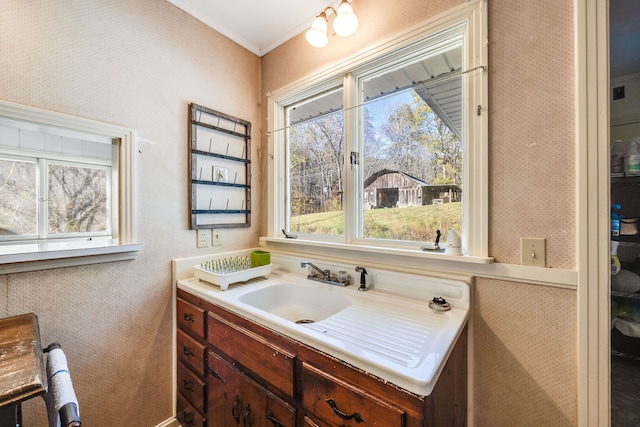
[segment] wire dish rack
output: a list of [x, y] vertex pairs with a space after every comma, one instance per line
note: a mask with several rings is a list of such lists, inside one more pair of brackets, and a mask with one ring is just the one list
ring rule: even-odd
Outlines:
[[271, 264], [261, 266], [251, 267], [250, 256], [235, 256], [233, 257], [214, 257], [209, 261], [203, 262], [193, 267], [195, 277], [206, 282], [219, 286], [222, 291], [227, 290], [229, 285], [235, 283], [244, 282], [258, 277], [265, 276], [271, 273]]

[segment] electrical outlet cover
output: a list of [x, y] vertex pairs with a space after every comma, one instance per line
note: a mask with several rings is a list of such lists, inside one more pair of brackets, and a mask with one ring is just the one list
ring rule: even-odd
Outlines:
[[196, 230], [197, 234], [197, 247], [200, 248], [205, 248], [209, 246], [210, 235], [208, 229], [198, 229], [200, 230]]

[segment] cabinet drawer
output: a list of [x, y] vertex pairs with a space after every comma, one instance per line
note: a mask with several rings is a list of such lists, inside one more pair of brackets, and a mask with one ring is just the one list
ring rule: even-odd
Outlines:
[[176, 417], [181, 426], [188, 427], [206, 427], [206, 422], [204, 418], [178, 393], [177, 400], [177, 408]]
[[181, 330], [177, 330], [177, 351], [178, 359], [196, 373], [203, 377], [205, 373], [205, 364], [206, 346], [201, 344]]
[[186, 331], [199, 338], [204, 340], [205, 336], [205, 331], [206, 311], [188, 302], [178, 298], [177, 301], [177, 323], [178, 327]]
[[208, 342], [255, 374], [255, 377], [263, 380], [289, 396], [293, 396], [294, 371], [295, 355], [267, 341], [262, 337], [250, 331], [232, 323], [210, 312], [208, 318]]
[[177, 388], [179, 393], [200, 413], [204, 413], [205, 391], [206, 393], [205, 383], [201, 380], [183, 364], [178, 363], [177, 374]]
[[312, 418], [331, 425], [348, 426], [362, 426], [405, 427], [405, 411], [369, 394], [364, 390], [321, 371], [307, 363], [303, 363], [302, 375], [303, 393], [303, 406], [307, 414]]

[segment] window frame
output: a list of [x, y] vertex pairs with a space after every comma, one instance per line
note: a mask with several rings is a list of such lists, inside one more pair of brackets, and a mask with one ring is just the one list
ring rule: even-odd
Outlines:
[[[462, 36], [463, 64], [463, 106], [465, 114], [462, 131], [465, 136], [463, 156], [463, 170], [465, 189], [463, 196], [463, 257], [443, 254], [427, 254], [461, 259], [478, 258], [482, 262], [491, 262], [488, 253], [488, 94], [486, 29], [487, 15], [485, 2], [473, 2], [456, 7], [382, 43], [313, 75], [268, 94], [268, 151], [268, 218], [267, 239], [282, 239], [282, 229], [286, 228], [287, 199], [286, 186], [288, 163], [286, 156], [286, 121], [285, 107], [306, 98], [310, 98], [326, 89], [342, 85], [346, 99], [350, 104], [345, 105], [345, 152], [355, 151], [351, 147], [359, 144], [356, 109], [349, 109], [347, 105], [357, 105], [358, 86], [356, 76], [399, 60], [439, 41], [445, 41], [458, 31]], [[346, 174], [344, 189], [359, 197], [344, 197], [345, 235], [343, 243], [337, 243], [335, 239], [317, 239], [304, 235], [304, 243], [313, 246], [325, 246], [329, 243], [350, 249], [397, 248], [414, 251], [419, 250], [419, 242], [408, 242], [401, 245], [355, 238], [354, 228], [360, 226], [363, 213], [355, 205], [361, 197], [358, 185], [362, 178], [354, 179], [353, 174]], [[357, 171], [362, 175], [362, 167]]]
[[[0, 117], [45, 127], [54, 127], [72, 132], [98, 135], [113, 140], [112, 149], [117, 152], [116, 161], [112, 165], [111, 178], [113, 185], [117, 185], [117, 198], [114, 192], [111, 196], [111, 209], [116, 222], [111, 225], [111, 234], [102, 238], [72, 237], [25, 241], [0, 242], [0, 273], [10, 273], [123, 260], [134, 259], [143, 246], [137, 242], [135, 218], [135, 148], [136, 135], [135, 130], [120, 126], [0, 100]], [[76, 163], [92, 163], [86, 159], [69, 156], [53, 156], [54, 161], [70, 161]], [[37, 157], [14, 150], [14, 154], [23, 157]]]

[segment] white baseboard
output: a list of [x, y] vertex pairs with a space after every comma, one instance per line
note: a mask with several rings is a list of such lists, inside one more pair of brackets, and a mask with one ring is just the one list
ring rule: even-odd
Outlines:
[[176, 418], [172, 417], [172, 418], [166, 420], [157, 425], [156, 427], [179, 427], [181, 426], [179, 422], [178, 422]]

